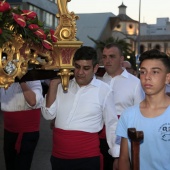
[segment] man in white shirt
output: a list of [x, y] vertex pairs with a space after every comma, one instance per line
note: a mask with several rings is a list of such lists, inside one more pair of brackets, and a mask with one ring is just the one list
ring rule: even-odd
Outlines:
[[59, 79], [52, 80], [50, 83], [48, 92], [45, 98], [44, 103], [42, 109], [42, 113], [45, 119], [50, 120], [55, 119], [53, 131], [53, 147], [51, 159], [52, 170], [75, 170], [79, 169], [84, 170], [102, 170], [102, 161], [99, 146], [99, 141], [98, 132], [102, 129], [104, 122], [106, 126], [106, 135], [109, 147], [109, 152], [113, 157], [117, 157], [119, 154], [119, 146], [114, 142], [116, 141], [115, 130], [118, 120], [116, 114], [115, 107], [113, 104], [113, 92], [109, 86], [105, 83], [101, 81], [96, 79], [94, 75], [98, 68], [97, 52], [91, 47], [83, 46], [77, 50], [74, 56], [73, 61], [75, 67], [74, 74], [74, 79], [70, 80], [69, 85], [68, 92], [64, 93]]
[[[103, 52], [102, 58], [104, 67], [106, 71], [102, 79], [105, 82], [110, 85], [110, 86], [114, 92], [114, 100], [111, 102], [115, 105], [116, 109], [116, 115], [119, 117], [124, 110], [126, 108], [133, 105], [141, 102], [144, 98], [144, 93], [140, 82], [138, 78], [131, 74], [126, 71], [126, 69], [122, 68], [122, 64], [124, 60], [123, 54], [123, 50], [121, 48], [118, 44], [117, 44], [112, 43], [108, 44], [104, 47]], [[103, 152], [104, 160], [104, 169], [107, 170], [112, 170], [113, 160], [107, 152], [108, 148], [104, 133], [104, 128], [99, 135], [100, 136], [101, 150], [102, 154]], [[114, 166], [118, 165], [118, 160], [115, 160]]]
[[1, 108], [4, 118], [4, 153], [6, 168], [6, 170], [30, 170], [34, 152], [38, 142], [39, 138], [40, 117], [41, 115], [41, 106], [43, 99], [41, 81], [29, 81], [27, 82], [22, 82], [18, 83], [18, 82], [11, 84], [8, 89], [1, 88]]

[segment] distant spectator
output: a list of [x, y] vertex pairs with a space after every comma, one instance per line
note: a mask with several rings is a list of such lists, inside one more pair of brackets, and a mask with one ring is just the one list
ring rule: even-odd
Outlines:
[[135, 75], [135, 71], [132, 67], [131, 63], [128, 61], [123, 61], [122, 66], [123, 67], [130, 73], [134, 75]]

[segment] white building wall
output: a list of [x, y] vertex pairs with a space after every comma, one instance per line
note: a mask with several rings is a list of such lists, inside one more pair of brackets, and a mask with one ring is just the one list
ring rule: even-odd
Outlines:
[[157, 18], [157, 23], [155, 24], [151, 24], [141, 23], [140, 25], [141, 35], [169, 35], [170, 33], [170, 25], [169, 18]]

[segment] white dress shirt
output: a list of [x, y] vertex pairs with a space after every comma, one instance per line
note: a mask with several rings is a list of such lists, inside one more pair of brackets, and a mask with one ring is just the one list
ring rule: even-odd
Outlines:
[[36, 95], [36, 105], [34, 106], [33, 107], [28, 104], [25, 99], [20, 85], [18, 82], [11, 84], [6, 90], [3, 88], [0, 89], [1, 93], [1, 109], [4, 111], [13, 111], [13, 112], [17, 111], [28, 110], [40, 108], [42, 104], [43, 98], [42, 93], [42, 89], [41, 82], [39, 81], [28, 81], [27, 84], [32, 90]]
[[119, 157], [119, 145], [115, 144], [116, 137], [115, 132], [118, 120], [115, 114], [115, 108], [113, 104], [113, 92], [107, 84], [99, 80], [94, 77], [90, 84], [86, 86], [81, 87], [76, 83], [75, 79], [69, 81], [69, 85], [68, 92], [64, 94], [61, 84], [59, 85], [55, 102], [49, 108], [45, 107], [46, 105], [46, 99], [44, 102], [42, 109], [42, 113], [45, 119], [49, 120], [56, 118], [55, 123], [55, 127], [66, 130], [76, 130], [83, 131], [91, 133], [99, 132], [103, 127], [104, 121], [106, 125], [106, 134], [108, 143], [110, 148], [109, 153], [114, 157]]
[[113, 78], [106, 73], [104, 75], [102, 79], [105, 82], [110, 85], [114, 93], [114, 101], [113, 99], [116, 109], [117, 115], [119, 115], [120, 116], [124, 110], [125, 109], [130, 106], [140, 103], [144, 98], [145, 95], [143, 90], [139, 79], [133, 75], [127, 72], [125, 68], [122, 74], [121, 74], [114, 77]]

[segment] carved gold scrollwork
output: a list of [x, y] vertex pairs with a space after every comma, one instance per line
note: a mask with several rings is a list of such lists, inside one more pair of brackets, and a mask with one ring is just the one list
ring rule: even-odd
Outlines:
[[0, 69], [0, 87], [8, 88], [10, 84], [14, 82], [16, 76], [20, 78], [25, 74], [26, 74], [28, 67], [27, 68], [27, 63], [28, 61], [24, 59], [24, 58], [19, 51], [22, 46], [24, 43], [22, 36], [16, 34], [12, 40], [13, 41], [9, 41], [3, 44], [2, 48], [0, 48]]
[[59, 77], [60, 75], [61, 77], [63, 88], [63, 89], [66, 93], [68, 91], [69, 79], [72, 74], [73, 76], [73, 71], [72, 73], [70, 69], [61, 69], [59, 73], [58, 72]]
[[67, 92], [70, 75], [74, 74], [71, 72], [74, 68], [72, 64], [73, 57], [76, 50], [83, 44], [81, 41], [77, 41], [76, 36], [76, 32], [77, 30], [76, 25], [76, 21], [79, 17], [74, 14], [74, 12], [69, 12], [67, 8], [67, 2], [70, 2], [70, 0], [57, 0], [57, 3], [59, 12], [56, 16], [58, 19], [58, 25], [55, 32], [55, 36], [57, 37], [57, 42], [53, 44], [54, 48], [52, 56], [53, 60], [51, 65], [44, 65], [43, 68], [46, 69], [59, 69], [59, 73], [57, 74], [61, 76], [61, 78], [64, 92], [65, 90]]
[[76, 21], [79, 17], [78, 16], [73, 13], [75, 12], [69, 12], [67, 8], [67, 2], [70, 2], [70, 0], [57, 0], [57, 1], [59, 12], [56, 16], [59, 20], [59, 24], [55, 32], [55, 34], [58, 40], [61, 41], [66, 41], [70, 40], [75, 41], [76, 39], [76, 32], [77, 30], [76, 25]]

